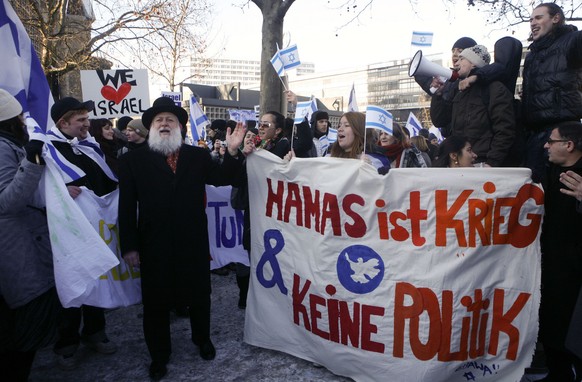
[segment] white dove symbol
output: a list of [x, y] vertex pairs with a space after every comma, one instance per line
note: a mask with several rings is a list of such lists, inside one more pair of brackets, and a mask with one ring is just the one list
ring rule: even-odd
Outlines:
[[379, 266], [379, 259], [370, 259], [364, 262], [363, 258], [359, 257], [356, 262], [352, 261], [346, 252], [345, 258], [350, 264], [351, 269], [353, 273], [351, 277], [353, 281], [361, 283], [366, 283], [373, 279], [380, 271]]

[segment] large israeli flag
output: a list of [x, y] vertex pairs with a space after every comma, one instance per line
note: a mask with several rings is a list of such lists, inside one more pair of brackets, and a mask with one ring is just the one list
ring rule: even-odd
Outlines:
[[192, 137], [194, 142], [196, 142], [201, 139], [204, 139], [205, 135], [205, 127], [210, 124], [210, 122], [207, 117], [204, 113], [200, 105], [197, 101], [196, 97], [193, 94], [190, 99], [190, 124]]
[[433, 34], [434, 36], [433, 32], [425, 32], [413, 31], [412, 36], [411, 45], [416, 46], [424, 47], [428, 47], [432, 46]]
[[30, 39], [21, 21], [14, 11], [8, 0], [1, 0], [0, 5], [0, 45], [2, 49], [2, 58], [0, 62], [0, 86], [11, 94], [21, 103], [25, 117], [32, 117], [36, 123], [26, 122], [30, 126], [37, 126], [45, 133], [52, 124], [50, 116], [50, 108], [53, 102], [48, 83]]
[[379, 107], [375, 106], [368, 106], [366, 110], [366, 117], [365, 128], [371, 128], [383, 130], [389, 134], [393, 135], [393, 119], [392, 114], [385, 110]]

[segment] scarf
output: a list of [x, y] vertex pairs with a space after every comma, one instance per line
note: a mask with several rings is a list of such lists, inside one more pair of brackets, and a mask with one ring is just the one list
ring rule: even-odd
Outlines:
[[393, 165], [390, 167], [397, 168], [400, 166], [400, 162], [402, 151], [403, 153], [404, 147], [400, 144], [402, 143], [394, 143], [387, 146], [385, 146], [386, 152], [385, 154], [390, 160]]

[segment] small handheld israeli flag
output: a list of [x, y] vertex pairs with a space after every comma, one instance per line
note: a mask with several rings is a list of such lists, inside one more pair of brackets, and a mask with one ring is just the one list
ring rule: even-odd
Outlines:
[[421, 123], [415, 115], [411, 112], [410, 111], [409, 116], [406, 125], [406, 126], [409, 130], [411, 132], [411, 136], [417, 136], [422, 128], [422, 124]]
[[352, 86], [349, 97], [348, 110], [349, 111], [359, 111], [356, 98], [355, 87], [353, 83]]
[[279, 50], [277, 49], [276, 53], [274, 55], [271, 60], [271, 64], [272, 64], [279, 77], [283, 76], [285, 75], [285, 71], [284, 64], [281, 58]]
[[277, 44], [277, 51], [271, 59], [271, 63], [273, 66], [279, 77], [286, 75], [286, 71], [297, 67], [301, 65], [301, 60], [300, 62], [297, 45], [295, 44], [285, 49], [280, 50]]
[[280, 51], [280, 56], [284, 66], [284, 70], [289, 70], [296, 67], [300, 66], [301, 64], [299, 57], [297, 46], [296, 44]]
[[433, 34], [434, 36], [433, 32], [423, 32], [413, 31], [411, 45], [415, 46], [428, 47], [432, 46]]
[[301, 123], [306, 117], [309, 120], [312, 114], [317, 110], [317, 106], [314, 98], [313, 100], [302, 102], [298, 102], [296, 107], [294, 123], [297, 124]]
[[192, 137], [195, 142], [199, 140], [204, 138], [205, 133], [204, 127], [210, 124], [210, 122], [207, 117], [204, 113], [200, 105], [197, 101], [196, 97], [192, 95], [190, 99], [190, 121]]
[[383, 130], [389, 134], [393, 135], [393, 119], [392, 114], [381, 108], [376, 106], [368, 106], [366, 110], [366, 117], [365, 128], [370, 128]]

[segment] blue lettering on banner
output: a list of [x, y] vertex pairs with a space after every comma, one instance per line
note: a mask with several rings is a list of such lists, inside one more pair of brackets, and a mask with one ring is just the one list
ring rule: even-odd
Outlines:
[[338, 257], [336, 268], [337, 268], [338, 278], [341, 284], [348, 290], [353, 293], [362, 294], [370, 293], [378, 287], [384, 276], [384, 264], [382, 258], [375, 251], [368, 247], [363, 245], [354, 245], [344, 249]]
[[[214, 209], [215, 237], [216, 248], [226, 247], [224, 248], [232, 248], [242, 244], [242, 236], [244, 216], [243, 212], [235, 210], [235, 216], [222, 216], [220, 212], [221, 207], [228, 207], [228, 202], [220, 201], [208, 202], [208, 207]], [[227, 235], [230, 230], [230, 237]], [[230, 225], [230, 229], [226, 228]]]
[[[256, 271], [257, 278], [260, 284], [267, 288], [271, 288], [276, 285], [277, 285], [282, 294], [287, 295], [288, 291], [284, 284], [282, 273], [278, 262], [275, 256], [280, 253], [285, 244], [283, 236], [280, 231], [272, 229], [264, 232], [264, 245], [265, 251], [257, 264]], [[264, 274], [264, 267], [268, 262], [270, 266], [273, 274], [271, 280], [267, 280]], [[271, 247], [271, 240], [275, 240], [275, 246]]]

